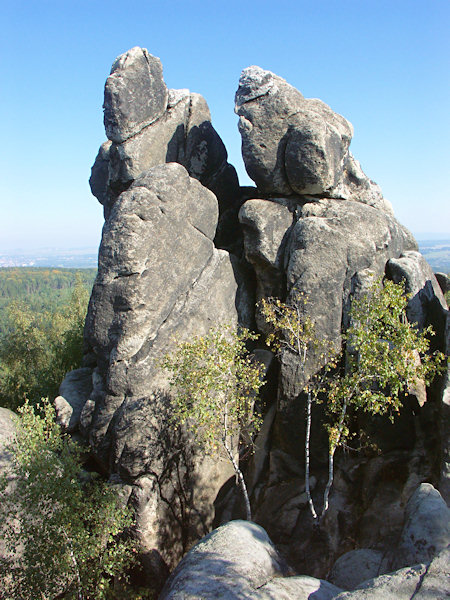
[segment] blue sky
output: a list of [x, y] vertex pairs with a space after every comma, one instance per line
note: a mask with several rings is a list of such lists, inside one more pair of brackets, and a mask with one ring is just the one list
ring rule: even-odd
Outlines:
[[87, 181], [99, 144], [105, 139], [102, 120], [103, 85], [115, 57], [133, 46], [143, 46], [163, 61], [165, 81], [170, 88], [188, 88], [203, 95], [209, 103], [214, 123], [244, 184], [249, 184], [240, 155], [240, 140], [233, 108], [239, 73], [253, 63], [277, 73], [307, 96], [320, 98], [352, 122], [356, 130], [351, 149], [368, 176], [381, 185], [385, 196], [392, 202], [397, 217], [419, 237], [429, 233], [450, 235], [449, 166], [450, 116], [450, 1], [357, 0], [235, 1], [183, 2], [69, 0], [0, 0], [1, 58], [0, 109], [3, 139], [0, 149], [0, 250], [52, 246], [63, 248], [99, 245], [102, 222], [102, 209], [90, 192]]

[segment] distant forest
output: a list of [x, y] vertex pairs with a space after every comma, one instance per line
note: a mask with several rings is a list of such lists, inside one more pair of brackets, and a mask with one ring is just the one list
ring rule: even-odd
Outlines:
[[25, 303], [33, 313], [40, 313], [44, 311], [54, 312], [57, 308], [69, 301], [77, 280], [85, 287], [91, 290], [97, 270], [93, 268], [61, 268], [15, 267], [13, 268], [0, 268], [0, 334], [7, 332], [9, 327], [8, 313], [7, 308], [13, 302]]

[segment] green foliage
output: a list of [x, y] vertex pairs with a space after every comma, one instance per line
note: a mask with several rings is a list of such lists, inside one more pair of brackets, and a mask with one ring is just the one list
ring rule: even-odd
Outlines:
[[237, 333], [229, 326], [223, 326], [210, 331], [207, 335], [179, 344], [175, 352], [165, 357], [163, 365], [170, 373], [169, 383], [175, 394], [173, 402], [173, 417], [175, 424], [184, 424], [207, 454], [221, 456], [223, 453], [233, 466], [244, 497], [247, 519], [251, 521], [251, 508], [244, 478], [233, 452], [232, 439], [237, 440], [240, 436], [245, 435], [247, 444], [251, 443], [252, 435], [259, 428], [260, 420], [254, 410], [255, 397], [263, 383], [263, 365], [251, 359], [246, 348], [246, 341], [254, 340], [258, 337], [245, 329]]
[[79, 366], [82, 356], [83, 334], [84, 321], [90, 292], [79, 278], [72, 289], [68, 302], [53, 310], [45, 310], [37, 313], [24, 303], [15, 302], [10, 305], [8, 312], [8, 332], [0, 340], [0, 404], [12, 409], [22, 404], [26, 398], [35, 403], [43, 396], [55, 397], [61, 382], [67, 372]]
[[[344, 443], [349, 434], [348, 418], [350, 409], [363, 411], [372, 415], [388, 415], [392, 421], [401, 408], [403, 396], [421, 380], [427, 385], [442, 369], [443, 354], [439, 352], [430, 353], [429, 337], [435, 334], [430, 326], [421, 332], [415, 324], [408, 322], [406, 316], [407, 299], [404, 284], [377, 280], [360, 298], [353, 301], [350, 313], [351, 326], [343, 336], [343, 350], [339, 355], [327, 340], [318, 339], [313, 322], [305, 312], [306, 298], [299, 293], [293, 300], [292, 305], [287, 305], [278, 299], [270, 298], [261, 302], [261, 312], [272, 329], [265, 342], [279, 352], [287, 350], [297, 355], [304, 375], [307, 359], [312, 353], [323, 368], [311, 376], [305, 388], [307, 394], [305, 452], [305, 487], [313, 518], [318, 519], [309, 490], [309, 451], [311, 423], [311, 403], [318, 400], [319, 395], [325, 395], [329, 423], [327, 427], [329, 436], [329, 478], [324, 494], [322, 517], [328, 508], [328, 496], [333, 479], [333, 459], [336, 449]], [[337, 368], [341, 362], [341, 370]]]
[[[54, 419], [54, 408], [48, 400], [33, 409], [27, 402], [19, 410], [18, 433], [8, 449], [12, 457], [11, 470], [0, 479], [0, 530], [10, 555], [0, 560], [0, 585], [5, 599], [52, 599], [56, 597], [79, 600], [117, 598], [113, 591], [114, 578], [124, 573], [133, 561], [134, 553], [131, 543], [120, 538], [121, 532], [131, 524], [130, 514], [120, 501], [115, 491], [104, 483], [82, 471], [80, 458], [81, 448], [67, 436], [62, 434]], [[14, 479], [8, 487], [8, 477]]]
[[387, 414], [392, 421], [402, 406], [402, 398], [417, 382], [423, 380], [427, 386], [442, 369], [443, 354], [439, 352], [430, 353], [430, 338], [434, 333], [431, 326], [421, 331], [415, 324], [407, 321], [406, 308], [408, 300], [403, 283], [396, 284], [386, 279], [383, 285], [380, 281], [375, 281], [368, 291], [353, 301], [350, 313], [351, 324], [344, 337], [347, 349], [345, 373], [333, 379], [329, 384], [327, 409], [332, 418], [332, 424], [329, 429], [331, 450], [343, 442], [348, 431], [346, 424], [348, 406], [372, 415]]
[[257, 338], [247, 330], [236, 333], [228, 326], [211, 330], [207, 335], [179, 344], [175, 352], [165, 357], [163, 365], [170, 373], [170, 385], [175, 392], [173, 403], [173, 417], [175, 422], [186, 425], [207, 453], [214, 454], [220, 452], [221, 443], [229, 436], [239, 435], [241, 430], [250, 426], [257, 429], [259, 421], [253, 410], [254, 399], [262, 384], [262, 366], [249, 357], [245, 342]]
[[10, 305], [15, 302], [24, 302], [33, 313], [47, 312], [52, 313], [62, 305], [68, 302], [74, 287], [79, 280], [90, 291], [96, 274], [96, 269], [62, 269], [21, 267], [19, 268], [0, 268], [0, 336], [9, 333], [10, 325], [7, 313]]

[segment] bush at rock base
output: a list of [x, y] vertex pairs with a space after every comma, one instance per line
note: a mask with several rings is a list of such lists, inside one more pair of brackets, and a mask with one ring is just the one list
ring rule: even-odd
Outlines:
[[95, 477], [84, 472], [81, 467], [81, 448], [67, 436], [63, 435], [54, 420], [54, 409], [47, 399], [34, 409], [27, 403], [19, 410], [20, 415], [16, 435], [8, 449], [12, 457], [10, 465], [0, 480], [0, 529], [8, 553], [0, 558], [0, 587], [6, 600], [17, 598], [73, 598], [78, 600], [118, 598], [114, 590], [116, 583], [120, 588], [124, 586], [123, 575], [135, 560], [136, 551], [131, 541], [121, 537], [126, 527], [131, 526], [131, 517], [114, 490]]

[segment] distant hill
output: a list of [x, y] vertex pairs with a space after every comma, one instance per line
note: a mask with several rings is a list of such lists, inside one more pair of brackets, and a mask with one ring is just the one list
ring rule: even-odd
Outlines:
[[450, 239], [444, 239], [440, 240], [418, 240], [419, 248], [420, 251], [424, 256], [432, 268], [434, 272], [439, 272], [450, 273]]

